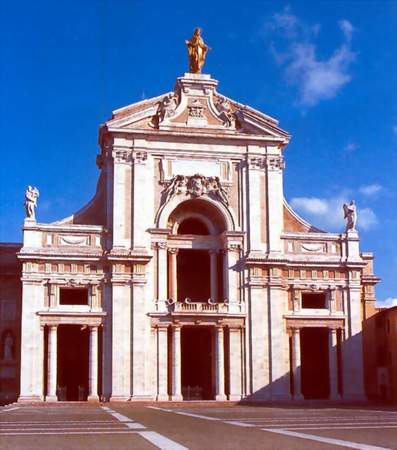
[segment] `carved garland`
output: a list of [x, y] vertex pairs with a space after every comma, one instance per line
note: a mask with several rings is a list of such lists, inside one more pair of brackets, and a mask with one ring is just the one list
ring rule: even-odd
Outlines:
[[208, 177], [198, 174], [191, 176], [177, 175], [172, 178], [162, 193], [163, 197], [163, 203], [167, 203], [170, 199], [176, 195], [181, 195], [195, 197], [206, 195], [213, 199], [221, 202], [226, 206], [228, 206], [228, 193], [222, 185], [218, 177], [214, 176]]

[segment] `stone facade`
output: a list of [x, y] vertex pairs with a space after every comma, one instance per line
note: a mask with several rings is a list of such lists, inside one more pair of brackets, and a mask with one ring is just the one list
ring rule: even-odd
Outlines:
[[[100, 129], [97, 164], [101, 172], [95, 197], [88, 205], [71, 217], [48, 225], [25, 219], [23, 246], [17, 253], [21, 268], [22, 299], [17, 289], [11, 298], [22, 305], [19, 401], [75, 399], [148, 400], [177, 400], [195, 398], [222, 400], [300, 400], [304, 398], [364, 399], [362, 320], [369, 294], [377, 280], [372, 274], [372, 255], [359, 253], [359, 236], [355, 230], [340, 234], [326, 233], [311, 226], [295, 214], [283, 198], [284, 149], [290, 138], [275, 119], [217, 93], [217, 81], [205, 74], [188, 74], [177, 79], [175, 91], [119, 109]], [[15, 348], [19, 346], [19, 329], [14, 327]], [[0, 359], [0, 370], [7, 373], [7, 364]]]

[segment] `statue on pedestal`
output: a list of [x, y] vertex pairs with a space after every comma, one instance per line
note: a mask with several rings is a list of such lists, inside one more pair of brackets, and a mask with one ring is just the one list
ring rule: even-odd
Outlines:
[[201, 35], [202, 30], [198, 27], [195, 29], [191, 40], [186, 40], [185, 42], [188, 48], [189, 64], [189, 73], [201, 73], [202, 68], [205, 62], [206, 53], [211, 49], [205, 44], [203, 39]]
[[353, 200], [348, 204], [344, 204], [343, 207], [344, 213], [344, 217], [346, 220], [346, 232], [351, 231], [356, 231], [355, 227], [357, 222], [357, 209], [354, 200]]
[[24, 202], [25, 207], [26, 217], [27, 219], [36, 220], [35, 215], [35, 209], [37, 206], [37, 200], [39, 196], [39, 192], [37, 188], [36, 187], [28, 186], [28, 187], [25, 193], [25, 204]]

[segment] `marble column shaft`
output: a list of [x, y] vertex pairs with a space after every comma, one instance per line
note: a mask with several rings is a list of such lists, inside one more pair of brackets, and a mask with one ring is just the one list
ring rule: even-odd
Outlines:
[[89, 327], [89, 385], [88, 400], [99, 400], [98, 393], [98, 326]]
[[48, 354], [47, 377], [47, 390], [46, 401], [57, 401], [57, 395], [56, 391], [57, 387], [57, 325], [52, 325], [48, 327]]
[[215, 400], [226, 400], [225, 389], [225, 383], [224, 360], [224, 328], [218, 325], [215, 329], [215, 371], [216, 391]]

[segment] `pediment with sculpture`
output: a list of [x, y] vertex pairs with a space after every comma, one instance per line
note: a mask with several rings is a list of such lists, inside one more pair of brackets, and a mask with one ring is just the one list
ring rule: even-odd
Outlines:
[[228, 195], [229, 195], [227, 187], [223, 185], [218, 176], [205, 176], [200, 174], [196, 174], [191, 176], [181, 175], [176, 175], [170, 180], [164, 183], [165, 187], [162, 193], [161, 202], [162, 206], [175, 196], [182, 196], [188, 198], [198, 198], [203, 196], [207, 196], [212, 199], [221, 202], [224, 206], [229, 206]]

